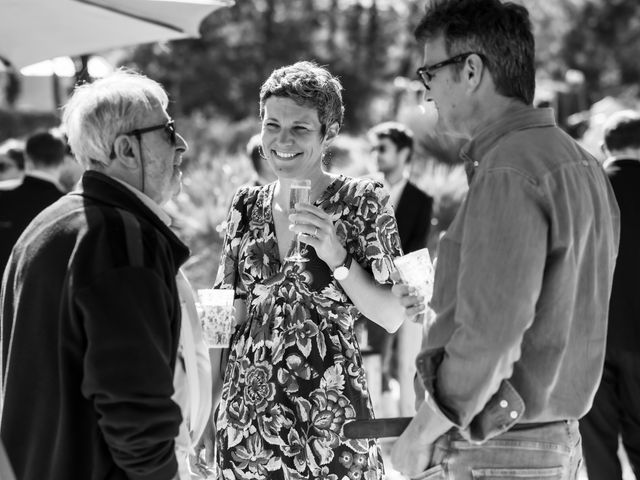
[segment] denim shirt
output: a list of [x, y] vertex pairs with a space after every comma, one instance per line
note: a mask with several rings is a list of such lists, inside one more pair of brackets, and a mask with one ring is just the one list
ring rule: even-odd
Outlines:
[[619, 237], [619, 213], [614, 195], [600, 163], [555, 125], [553, 111], [523, 106], [484, 128], [462, 149], [461, 155], [468, 167], [469, 192], [440, 244], [431, 306], [438, 316], [426, 335], [416, 363], [430, 405], [454, 423], [469, 440], [481, 442], [519, 424], [580, 418], [589, 410], [601, 375], [606, 339], [608, 304]]

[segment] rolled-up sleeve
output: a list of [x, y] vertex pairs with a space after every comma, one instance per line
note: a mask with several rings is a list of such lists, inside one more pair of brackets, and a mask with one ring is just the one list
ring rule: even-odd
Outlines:
[[[514, 400], [518, 393], [504, 381], [511, 377], [515, 363], [520, 357], [523, 336], [534, 320], [536, 304], [541, 288], [545, 262], [549, 224], [543, 197], [532, 180], [512, 169], [502, 168], [485, 172], [477, 177], [469, 191], [461, 226], [459, 269], [457, 280], [453, 333], [441, 352], [423, 352], [418, 359], [418, 367], [424, 385], [442, 412], [461, 429], [470, 428], [475, 417], [489, 405], [499, 391], [507, 391]], [[511, 424], [524, 413], [524, 404], [520, 401], [517, 408], [505, 411]]]

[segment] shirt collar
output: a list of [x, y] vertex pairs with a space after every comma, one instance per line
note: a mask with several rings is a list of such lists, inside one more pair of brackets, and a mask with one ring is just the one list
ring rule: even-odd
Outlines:
[[631, 161], [640, 162], [640, 158], [629, 156], [612, 156], [607, 158], [606, 158], [604, 162], [603, 163], [603, 168], [607, 169], [606, 168], [616, 163], [616, 162], [625, 161]]
[[145, 194], [133, 187], [127, 183], [119, 179], [114, 177], [110, 177], [127, 188], [130, 191], [148, 208], [167, 226], [171, 226], [171, 217], [153, 200]]
[[519, 130], [541, 127], [548, 127], [557, 126], [552, 108], [535, 108], [523, 105], [513, 109], [509, 110], [497, 120], [480, 129], [473, 139], [464, 145], [460, 152], [460, 157], [465, 163], [465, 167], [469, 176], [473, 176], [473, 171], [479, 166], [479, 162], [494, 145], [499, 139], [509, 133]]

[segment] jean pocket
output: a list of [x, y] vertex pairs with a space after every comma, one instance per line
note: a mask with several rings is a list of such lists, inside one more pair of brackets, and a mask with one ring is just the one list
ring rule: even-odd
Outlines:
[[528, 479], [561, 480], [566, 478], [564, 467], [551, 467], [549, 468], [498, 468], [476, 469], [471, 470], [473, 480], [494, 480], [517, 479]]
[[437, 465], [430, 468], [420, 473], [415, 476], [411, 477], [411, 480], [446, 480], [445, 472], [442, 465]]

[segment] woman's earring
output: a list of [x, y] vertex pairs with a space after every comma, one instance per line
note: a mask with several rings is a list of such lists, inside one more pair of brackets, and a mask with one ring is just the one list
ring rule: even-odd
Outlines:
[[332, 152], [330, 151], [324, 151], [322, 157], [322, 163], [325, 167], [329, 167], [331, 164], [331, 158]]

